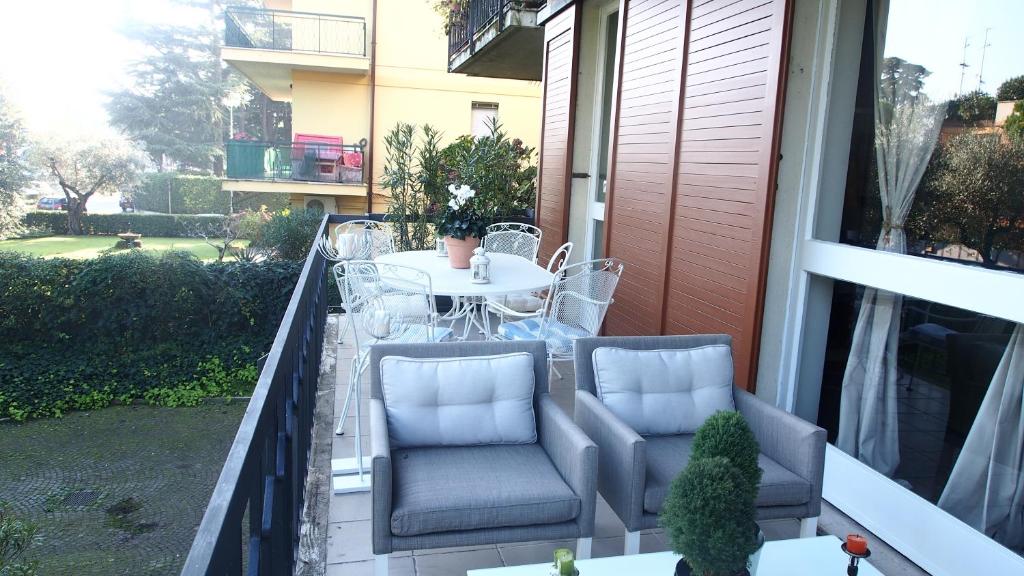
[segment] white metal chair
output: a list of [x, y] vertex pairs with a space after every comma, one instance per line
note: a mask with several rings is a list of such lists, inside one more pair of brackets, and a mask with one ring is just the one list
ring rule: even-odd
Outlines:
[[502, 222], [488, 226], [483, 241], [483, 247], [489, 252], [510, 254], [526, 258], [532, 262], [536, 262], [542, 236], [542, 232], [538, 227], [528, 224], [509, 222]]
[[[545, 291], [531, 293], [513, 294], [498, 296], [490, 296], [485, 299], [486, 312], [493, 313], [499, 317], [499, 323], [503, 323], [509, 318], [517, 320], [538, 316], [542, 314], [547, 295]], [[555, 251], [548, 263], [547, 271], [558, 276], [569, 262], [573, 247], [573, 242], [566, 242]]]
[[359, 320], [353, 324], [353, 340], [355, 351], [349, 374], [349, 385], [336, 432], [344, 435], [344, 426], [350, 406], [355, 403], [356, 418], [355, 459], [341, 459], [332, 463], [333, 473], [337, 475], [355, 473], [359, 476], [348, 483], [335, 481], [335, 492], [364, 490], [368, 488], [369, 477], [365, 466], [360, 439], [361, 433], [360, 387], [363, 373], [368, 365], [370, 348], [375, 344], [388, 342], [404, 343], [440, 342], [448, 339], [452, 332], [449, 328], [437, 327], [438, 316], [429, 273], [412, 267], [361, 260], [338, 263], [334, 268], [335, 279], [343, 286], [351, 315]]
[[[394, 252], [393, 235], [388, 225], [377, 221], [361, 219], [348, 221], [336, 226], [333, 240], [325, 236], [320, 239], [317, 247], [327, 260], [335, 263], [356, 260], [372, 260], [378, 256]], [[348, 322], [339, 325], [337, 343], [341, 344], [345, 333], [352, 324], [351, 316], [345, 297], [343, 285], [339, 281], [338, 289], [341, 294], [342, 303]], [[350, 240], [344, 242], [342, 238], [346, 234], [350, 235]]]
[[582, 262], [564, 267], [551, 284], [543, 309], [543, 314], [537, 317], [499, 324], [496, 338], [504, 340], [545, 340], [547, 347], [549, 368], [554, 368], [554, 361], [573, 361], [573, 342], [580, 337], [597, 336], [609, 306], [613, 301], [613, 295], [624, 268], [623, 262], [615, 257]]

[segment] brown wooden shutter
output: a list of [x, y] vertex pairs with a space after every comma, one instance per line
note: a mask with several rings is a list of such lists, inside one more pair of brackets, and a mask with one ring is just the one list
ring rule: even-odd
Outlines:
[[[608, 254], [625, 259], [628, 265], [606, 325], [607, 333], [725, 333], [734, 336], [735, 383], [752, 390], [756, 374], [781, 121], [784, 66], [788, 37], [787, 0], [692, 0], [681, 9], [677, 0], [628, 0], [624, 26], [622, 85], [613, 162], [614, 177], [609, 204]], [[671, 71], [676, 72], [679, 85], [672, 91]], [[670, 136], [673, 150], [666, 152], [665, 142]], [[673, 165], [666, 175], [666, 157]]]
[[647, 335], [660, 333], [664, 290], [676, 148], [685, 18], [685, 0], [630, 0], [624, 5], [619, 65], [618, 101], [609, 180], [610, 192], [606, 202], [606, 253], [625, 260], [626, 268], [615, 294], [615, 301], [606, 318], [606, 332], [619, 335]]
[[536, 223], [544, 231], [538, 259], [544, 265], [558, 247], [567, 240], [572, 163], [572, 148], [576, 92], [576, 74], [578, 62], [578, 10], [573, 4], [545, 24], [543, 116], [536, 213]]

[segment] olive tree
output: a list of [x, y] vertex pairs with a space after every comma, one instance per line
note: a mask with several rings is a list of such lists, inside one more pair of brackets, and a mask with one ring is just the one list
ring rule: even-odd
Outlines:
[[931, 240], [960, 243], [978, 251], [983, 261], [988, 264], [995, 263], [1001, 250], [1024, 251], [1024, 142], [1002, 138], [998, 135], [966, 133], [949, 141], [937, 151], [926, 174], [922, 197], [911, 218], [913, 227]]
[[60, 187], [67, 200], [68, 228], [72, 235], [83, 234], [82, 217], [89, 199], [96, 193], [115, 193], [136, 184], [145, 164], [144, 156], [128, 143], [118, 140], [110, 139], [93, 141], [57, 142], [44, 145], [37, 151], [38, 161]]

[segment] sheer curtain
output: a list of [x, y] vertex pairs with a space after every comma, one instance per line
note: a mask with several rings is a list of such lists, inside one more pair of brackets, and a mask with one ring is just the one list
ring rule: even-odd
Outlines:
[[1018, 324], [990, 384], [974, 422], [938, 503], [940, 507], [1006, 546], [1017, 549], [1024, 548], [1024, 325]]
[[[883, 219], [882, 231], [877, 242], [877, 249], [901, 254], [906, 252], [906, 238], [903, 225], [911, 209], [916, 191], [935, 146], [945, 113], [945, 107], [933, 105], [914, 83], [902, 81], [916, 65], [897, 59], [883, 60], [888, 1], [880, 0], [875, 3], [875, 148], [879, 190]], [[837, 446], [882, 473], [890, 476], [899, 464], [897, 401], [897, 353], [902, 295], [867, 287], [862, 299], [843, 381]]]

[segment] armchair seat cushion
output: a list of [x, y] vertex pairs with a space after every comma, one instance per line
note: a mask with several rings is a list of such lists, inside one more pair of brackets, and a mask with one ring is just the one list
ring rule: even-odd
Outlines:
[[[672, 482], [688, 463], [692, 449], [693, 435], [683, 435], [646, 437], [647, 457], [646, 486], [644, 496], [644, 511], [651, 514], [656, 514], [660, 512]], [[764, 454], [760, 454], [758, 463], [763, 472], [761, 483], [756, 503], [757, 507], [800, 505], [809, 502], [811, 497], [811, 484]]]
[[581, 500], [564, 481], [542, 447], [537, 443], [524, 445], [504, 445], [419, 448], [392, 451], [393, 488], [393, 505], [390, 530], [397, 536], [410, 536], [453, 531], [561, 523], [575, 519], [581, 511]]

